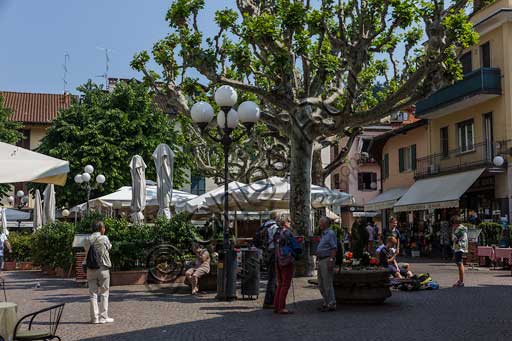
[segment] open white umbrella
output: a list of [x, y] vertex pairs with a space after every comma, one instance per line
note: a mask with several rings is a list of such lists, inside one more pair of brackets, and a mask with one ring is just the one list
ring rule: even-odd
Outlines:
[[42, 207], [40, 191], [36, 189], [35, 196], [34, 206], [33, 215], [33, 225], [34, 231], [38, 229], [43, 225], [42, 220]]
[[51, 183], [63, 186], [66, 181], [67, 174], [69, 171], [69, 163], [65, 161], [9, 144], [0, 142], [0, 183], [32, 182], [43, 183]]
[[[180, 212], [184, 211], [198, 215], [206, 214], [210, 213], [208, 209], [207, 198], [219, 198], [221, 206], [223, 202], [222, 199], [224, 192], [224, 186], [221, 186], [190, 200], [176, 202], [176, 211]], [[247, 185], [238, 181], [233, 181], [228, 184], [228, 190], [232, 191]]]
[[167, 144], [159, 144], [152, 155], [155, 164], [157, 175], [157, 198], [159, 206], [158, 216], [163, 216], [170, 220], [171, 217], [170, 204], [172, 200], [173, 180], [173, 167], [175, 154]]
[[132, 181], [132, 194], [131, 205], [132, 215], [131, 215], [133, 223], [142, 223], [144, 219], [143, 211], [146, 205], [146, 186], [145, 173], [146, 165], [144, 161], [140, 155], [136, 155], [132, 157], [130, 164], [130, 169]]
[[43, 224], [47, 224], [55, 222], [55, 212], [56, 208], [55, 195], [54, 185], [52, 184], [48, 184], [50, 185], [47, 185], [43, 193], [44, 202], [43, 219]]

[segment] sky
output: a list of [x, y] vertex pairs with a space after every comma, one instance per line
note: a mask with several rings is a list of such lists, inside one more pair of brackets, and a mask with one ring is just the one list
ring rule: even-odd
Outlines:
[[[109, 77], [129, 78], [134, 77], [141, 78], [140, 74], [130, 68], [130, 63], [135, 53], [145, 49], [150, 50], [155, 42], [164, 37], [170, 32], [165, 16], [172, 1], [169, 0], [0, 0], [0, 30], [3, 34], [0, 50], [0, 90], [7, 91], [54, 93], [62, 93], [64, 89], [64, 66], [65, 53], [69, 54], [67, 69], [68, 91], [76, 93], [76, 87], [90, 79], [104, 85], [104, 80], [99, 76], [105, 73], [105, 52], [101, 48], [111, 49]], [[207, 34], [215, 31], [215, 25], [212, 19], [214, 11], [232, 5], [235, 0], [206, 0], [206, 7], [199, 19], [202, 27]]]

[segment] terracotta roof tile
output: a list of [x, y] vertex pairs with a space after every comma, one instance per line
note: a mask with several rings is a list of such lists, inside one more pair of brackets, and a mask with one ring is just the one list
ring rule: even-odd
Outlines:
[[19, 92], [0, 91], [0, 96], [4, 97], [4, 106], [14, 110], [14, 114], [11, 118], [11, 120], [26, 123], [33, 123], [48, 124], [57, 117], [59, 111], [70, 106], [73, 98], [78, 99], [76, 95], [64, 94], [27, 93]]

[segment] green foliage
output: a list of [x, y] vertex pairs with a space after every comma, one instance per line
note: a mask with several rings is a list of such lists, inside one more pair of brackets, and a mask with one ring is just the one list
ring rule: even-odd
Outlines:
[[83, 172], [83, 166], [87, 164], [95, 165], [95, 174], [101, 173], [106, 176], [106, 182], [91, 193], [93, 198], [116, 190], [120, 187], [131, 183], [129, 163], [132, 156], [136, 154], [141, 155], [148, 166], [145, 174], [148, 179], [157, 178], [151, 155], [159, 143], [167, 143], [176, 153], [174, 173], [175, 186], [180, 186], [186, 179], [184, 168], [189, 162], [190, 155], [183, 153], [179, 147], [185, 143], [183, 135], [178, 132], [173, 121], [157, 107], [146, 85], [132, 81], [128, 83], [120, 82], [112, 93], [106, 92], [90, 81], [77, 89], [83, 93], [81, 103], [75, 103], [68, 109], [62, 111], [52, 124], [38, 149], [42, 153], [69, 161], [71, 170], [66, 186], [56, 189], [56, 196], [59, 205], [72, 205], [86, 201], [86, 194], [73, 180], [74, 175]]
[[[2, 96], [0, 96], [0, 142], [3, 142], [11, 144], [15, 144], [23, 137], [19, 130], [24, 126], [21, 123], [10, 120], [10, 118], [13, 114], [12, 110], [4, 106], [4, 100]], [[0, 198], [5, 195], [6, 195], [9, 189], [8, 185], [0, 184]]]
[[104, 216], [102, 214], [95, 211], [92, 211], [87, 214], [79, 221], [77, 223], [75, 228], [75, 232], [78, 234], [89, 234], [94, 232], [96, 232], [92, 230], [92, 225], [95, 221], [100, 220], [104, 220]]
[[36, 231], [32, 237], [32, 260], [36, 265], [47, 266], [53, 268], [58, 267], [62, 268], [66, 271], [72, 266], [74, 259], [72, 244], [75, 233], [74, 226], [73, 224], [58, 221], [52, 224], [45, 225]]
[[31, 252], [32, 248], [32, 234], [11, 232], [9, 235], [8, 239], [13, 251], [12, 254], [8, 252], [7, 248], [4, 248], [4, 256], [7, 261], [27, 261], [31, 260], [32, 256]]
[[483, 222], [478, 225], [478, 228], [482, 229], [480, 236], [480, 240], [483, 245], [498, 245], [501, 238], [503, 228], [501, 224], [492, 222]]

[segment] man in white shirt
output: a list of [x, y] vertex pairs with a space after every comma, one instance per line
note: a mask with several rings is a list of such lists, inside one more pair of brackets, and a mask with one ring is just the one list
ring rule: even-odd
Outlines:
[[0, 236], [0, 271], [3, 270], [4, 264], [4, 250], [6, 246], [9, 251], [9, 253], [12, 253], [12, 248], [8, 240], [7, 234], [4, 232], [2, 232]]
[[[108, 317], [108, 301], [110, 281], [110, 275], [109, 270], [111, 267], [111, 263], [108, 250], [112, 247], [108, 238], [105, 234], [105, 224], [101, 221], [95, 221], [93, 224], [93, 233], [85, 240], [84, 245], [86, 255], [89, 256], [89, 250], [93, 245], [97, 253], [98, 259], [97, 268], [91, 268], [91, 264], [87, 264], [87, 277], [90, 296], [90, 304], [91, 324], [97, 324], [112, 323], [115, 319]], [[98, 293], [100, 297], [100, 305], [98, 308]]]

